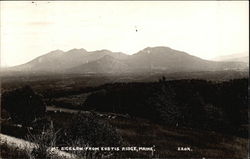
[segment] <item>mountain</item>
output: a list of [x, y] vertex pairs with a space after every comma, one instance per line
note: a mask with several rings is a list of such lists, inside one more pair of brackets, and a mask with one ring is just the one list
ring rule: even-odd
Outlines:
[[90, 62], [70, 69], [69, 72], [74, 73], [124, 73], [129, 71], [130, 70], [131, 70], [128, 64], [124, 63], [123, 61], [113, 57], [109, 55], [106, 55], [101, 58], [95, 61]]
[[82, 63], [82, 60], [80, 60], [84, 57], [84, 53], [86, 53], [86, 50], [82, 49], [73, 49], [67, 52], [64, 52], [60, 50], [56, 50], [48, 53], [39, 57], [38, 57], [31, 61], [27, 63], [17, 66], [11, 68], [12, 70], [25, 71], [31, 71], [35, 72], [39, 71], [50, 72], [67, 69], [78, 65]]
[[176, 50], [166, 47], [149, 47], [142, 50], [137, 53], [130, 56], [127, 55], [125, 58], [120, 58], [108, 56], [104, 56], [104, 57], [89, 63], [84, 64], [70, 69], [69, 72], [74, 73], [81, 73], [79, 74], [88, 73], [150, 73], [165, 72], [169, 73], [174, 72], [207, 71], [232, 70], [238, 69], [244, 67], [244, 63], [234, 62], [219, 62], [204, 60], [200, 58], [193, 56], [181, 51]]
[[149, 47], [144, 49], [133, 55], [132, 56], [129, 62], [133, 66], [138, 69], [146, 69], [170, 71], [175, 71], [188, 69], [189, 70], [197, 69], [199, 65], [199, 67], [200, 67], [209, 63], [209, 61], [203, 60], [197, 57], [189, 55], [189, 54], [166, 47]]
[[52, 51], [29, 62], [28, 63], [10, 68], [10, 70], [21, 71], [27, 71], [39, 73], [40, 72], [55, 72], [79, 74], [90, 73], [96, 73], [94, 74], [103, 73], [150, 73], [165, 72], [169, 73], [174, 72], [182, 72], [205, 71], [212, 71], [231, 70], [246, 69], [247, 65], [241, 62], [231, 62], [208, 61], [181, 51], [175, 50], [168, 47], [148, 47], [132, 55], [128, 55], [120, 52], [112, 52], [108, 50], [101, 50], [93, 51], [89, 52], [83, 49], [73, 49], [66, 52], [59, 50]]
[[220, 56], [213, 59], [211, 60], [218, 61], [228, 61], [243, 62], [249, 64], [249, 53], [245, 52], [245, 53], [232, 54], [230, 55]]
[[42, 72], [64, 72], [69, 69], [89, 62], [97, 60], [107, 55], [114, 57], [118, 59], [123, 59], [128, 55], [121, 53], [114, 53], [108, 50], [101, 50], [89, 52], [84, 49], [73, 49], [66, 52], [64, 52], [60, 50], [56, 50], [36, 58], [33, 60], [27, 63], [17, 66], [10, 68], [11, 70], [20, 71]]
[[217, 62], [205, 60], [191, 55], [187, 53], [169, 48], [170, 47], [148, 47], [131, 56], [127, 61], [128, 64], [134, 66], [132, 67], [138, 70], [136, 71], [145, 70], [159, 71], [170, 72], [174, 72], [195, 71], [212, 71], [230, 69], [235, 69], [239, 68], [244, 67], [243, 64], [236, 62]]

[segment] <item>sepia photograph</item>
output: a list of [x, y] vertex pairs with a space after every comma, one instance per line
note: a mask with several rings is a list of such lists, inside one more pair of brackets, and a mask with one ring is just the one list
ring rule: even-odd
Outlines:
[[250, 89], [248, 84], [249, 80], [249, 1], [58, 1], [0, 1], [0, 83], [1, 93], [0, 138], [0, 158], [7, 159], [123, 159], [127, 158], [196, 159], [249, 159], [249, 116], [250, 109], [248, 105]]

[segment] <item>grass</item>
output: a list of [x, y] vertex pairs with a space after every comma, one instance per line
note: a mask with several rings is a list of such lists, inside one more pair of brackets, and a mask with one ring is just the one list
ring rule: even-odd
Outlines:
[[[175, 127], [170, 127], [153, 123], [153, 122], [144, 119], [136, 118], [123, 118], [118, 116], [114, 119], [106, 117], [109, 115], [104, 115], [101, 119], [109, 122], [113, 126], [126, 142], [128, 145], [123, 146], [143, 146], [150, 147], [155, 145], [155, 150], [154, 157], [165, 158], [173, 157], [174, 158], [191, 157], [196, 158], [200, 158], [204, 157], [209, 158], [247, 158], [248, 148], [247, 150], [248, 143], [247, 139], [242, 138], [223, 134], [217, 132], [209, 131], [203, 131], [196, 129], [185, 128]], [[47, 112], [47, 118], [54, 122], [55, 129], [63, 128], [67, 126], [74, 121], [71, 120], [73, 114], [60, 112], [62, 113]], [[26, 158], [28, 154], [18, 149], [11, 148], [6, 145], [1, 146], [1, 158]], [[121, 152], [120, 156], [124, 157], [128, 157], [137, 156], [134, 154], [125, 152]], [[189, 147], [194, 151], [178, 151], [178, 147]], [[141, 152], [140, 156], [141, 155], [150, 156], [152, 152], [148, 152]], [[19, 128], [12, 127], [11, 132], [16, 131], [13, 129], [21, 129]], [[6, 127], [2, 127], [2, 129]]]
[[[129, 145], [134, 146], [143, 146], [150, 147], [154, 145], [156, 150], [155, 157], [165, 158], [168, 157], [195, 157], [199, 158], [203, 157], [218, 158], [246, 158], [247, 154], [247, 139], [242, 138], [233, 136], [225, 135], [217, 132], [209, 131], [203, 131], [195, 129], [174, 127], [170, 127], [157, 124], [151, 122], [147, 120], [138, 118], [118, 118], [112, 119], [103, 118], [102, 120], [107, 120], [128, 143]], [[70, 120], [64, 120], [72, 118], [72, 114], [64, 113], [54, 113], [50, 112], [48, 116], [56, 123], [61, 126], [67, 125]], [[194, 151], [178, 151], [178, 147], [189, 147]], [[150, 156], [152, 152], [144, 152], [145, 156]]]
[[[142, 121], [138, 120], [131, 120], [124, 123], [124, 122], [115, 121], [112, 123], [118, 127], [122, 136], [130, 142], [136, 145], [156, 145], [156, 153], [158, 153], [160, 157], [195, 157], [228, 158], [232, 157], [235, 158], [245, 158], [247, 154], [247, 139], [239, 138], [240, 137], [229, 136], [215, 132], [203, 131], [193, 129], [163, 126], [148, 122], [146, 123]], [[177, 151], [178, 147], [191, 147], [193, 151], [189, 152]]]
[[[155, 145], [156, 152], [154, 157], [166, 158], [167, 157], [174, 157], [178, 158], [183, 157], [194, 157], [199, 158], [203, 157], [210, 158], [246, 158], [248, 152], [247, 148], [248, 144], [247, 139], [242, 138], [234, 136], [227, 135], [216, 132], [210, 131], [204, 131], [196, 129], [187, 128], [181, 127], [170, 127], [162, 125], [156, 124], [148, 120], [139, 118], [129, 118], [122, 117], [118, 115], [112, 114], [113, 116], [117, 116], [113, 119], [108, 117], [110, 113], [108, 113], [99, 118], [102, 120], [108, 121], [117, 131], [128, 144], [130, 146], [143, 146], [150, 147]], [[52, 112], [47, 112], [46, 116], [48, 120], [52, 120], [54, 124], [56, 130], [67, 127], [70, 123], [75, 122], [72, 119], [73, 114], [69, 113], [59, 112], [56, 113]], [[14, 136], [23, 138], [27, 132], [22, 128], [15, 127], [8, 123], [2, 122], [2, 132], [5, 132], [5, 134], [9, 134]], [[24, 158], [19, 156], [25, 155], [21, 150], [10, 148], [6, 146], [1, 146], [1, 154], [2, 158], [13, 156], [15, 156], [11, 158]], [[194, 151], [178, 151], [178, 147], [189, 147]], [[136, 156], [132, 154], [121, 152], [123, 156]], [[151, 151], [142, 153], [146, 156], [150, 156]]]

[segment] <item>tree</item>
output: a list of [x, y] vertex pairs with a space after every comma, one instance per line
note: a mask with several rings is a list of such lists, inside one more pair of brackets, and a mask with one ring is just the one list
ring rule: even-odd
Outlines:
[[146, 102], [146, 106], [151, 108], [152, 109], [146, 113], [148, 113], [152, 116], [151, 119], [155, 120], [161, 123], [169, 125], [178, 125], [181, 115], [181, 113], [175, 101], [174, 100], [175, 95], [174, 90], [169, 84], [163, 82], [165, 82], [164, 76], [161, 81], [158, 85], [158, 86], [151, 90], [151, 95], [147, 98]]
[[1, 104], [3, 109], [5, 109], [10, 115], [13, 121], [18, 123], [27, 124], [37, 118], [42, 117], [46, 114], [45, 113], [46, 108], [44, 103], [42, 99], [39, 95], [34, 92], [30, 86], [24, 86], [26, 87], [19, 88], [8, 92], [4, 92], [2, 96]]

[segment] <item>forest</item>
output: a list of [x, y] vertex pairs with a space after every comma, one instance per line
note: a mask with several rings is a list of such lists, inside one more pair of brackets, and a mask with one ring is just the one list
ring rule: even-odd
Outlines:
[[226, 133], [230, 133], [241, 136], [247, 136], [247, 129], [244, 130], [242, 126], [248, 123], [247, 113], [248, 107], [247, 101], [248, 97], [247, 89], [248, 83], [248, 79], [240, 79], [217, 83], [203, 80], [182, 80], [166, 81], [164, 77], [158, 81], [160, 82], [144, 83], [122, 83], [108, 84], [89, 96], [83, 106], [82, 110], [91, 110], [127, 114], [133, 117], [140, 117], [149, 119], [155, 122], [172, 126], [179, 126], [220, 131]]

